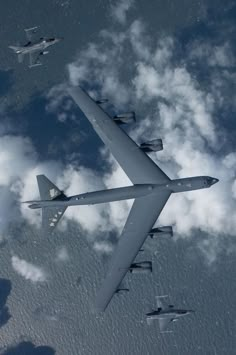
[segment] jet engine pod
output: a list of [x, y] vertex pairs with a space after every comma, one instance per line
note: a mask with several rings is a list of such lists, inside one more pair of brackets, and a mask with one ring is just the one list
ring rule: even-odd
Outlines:
[[108, 101], [108, 99], [104, 98], [100, 98], [102, 99], [99, 99], [95, 101], [97, 104], [101, 104], [109, 102]]
[[127, 292], [129, 292], [129, 289], [127, 288], [119, 288], [114, 292], [118, 294], [119, 294]]
[[132, 273], [151, 273], [152, 271], [152, 262], [150, 261], [142, 261], [144, 262], [139, 262], [131, 264], [129, 271]]
[[136, 121], [135, 112], [131, 111], [133, 112], [129, 112], [115, 115], [113, 118], [116, 123], [119, 124], [123, 124], [132, 123]]
[[155, 140], [148, 141], [140, 144], [140, 149], [148, 153], [148, 152], [159, 151], [163, 150], [163, 144], [162, 139], [153, 139]]
[[149, 233], [149, 235], [151, 238], [156, 237], [160, 237], [158, 236], [165, 237], [172, 237], [173, 235], [173, 230], [172, 226], [162, 226], [164, 227], [153, 228]]
[[40, 55], [45, 55], [49, 53], [49, 51], [44, 51], [40, 52]]

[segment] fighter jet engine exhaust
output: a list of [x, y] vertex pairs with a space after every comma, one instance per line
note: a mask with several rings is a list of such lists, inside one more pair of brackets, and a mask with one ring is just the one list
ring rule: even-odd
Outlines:
[[148, 141], [140, 144], [140, 149], [147, 153], [150, 152], [155, 152], [163, 150], [163, 144], [162, 139], [153, 139], [155, 140]]
[[156, 237], [160, 237], [158, 236], [165, 237], [169, 237], [169, 238], [173, 237], [173, 230], [172, 226], [162, 226], [164, 227], [153, 228], [149, 233], [149, 235], [151, 238]]

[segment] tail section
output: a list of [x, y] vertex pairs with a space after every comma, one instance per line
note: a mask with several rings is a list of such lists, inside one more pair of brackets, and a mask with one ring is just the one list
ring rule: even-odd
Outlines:
[[[50, 200], [59, 199], [57, 200], [63, 199], [66, 197], [62, 191], [58, 189], [58, 187], [53, 184], [46, 176], [42, 175], [37, 175], [37, 179], [40, 196], [41, 200]], [[42, 210], [42, 227], [44, 231], [48, 233], [52, 233], [57, 224], [63, 215], [66, 209], [66, 207], [43, 207]]]
[[40, 196], [41, 200], [52, 200], [59, 197], [65, 197], [64, 193], [60, 190], [59, 190], [57, 186], [56, 186], [44, 175], [37, 175], [37, 180]]

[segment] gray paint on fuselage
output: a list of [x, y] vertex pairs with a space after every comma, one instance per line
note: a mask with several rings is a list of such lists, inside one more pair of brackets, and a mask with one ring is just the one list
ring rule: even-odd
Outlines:
[[216, 183], [219, 180], [217, 179], [205, 176], [197, 177], [171, 180], [166, 183], [162, 184], [138, 184], [131, 186], [119, 188], [98, 191], [86, 193], [69, 197], [68, 198], [39, 201], [32, 201], [32, 203], [29, 207], [34, 209], [38, 208], [47, 207], [58, 207], [62, 206], [64, 207], [80, 205], [87, 205], [105, 203], [124, 200], [137, 198], [151, 194], [157, 194], [161, 191], [168, 191], [171, 193], [175, 193], [200, 189], [207, 188]]

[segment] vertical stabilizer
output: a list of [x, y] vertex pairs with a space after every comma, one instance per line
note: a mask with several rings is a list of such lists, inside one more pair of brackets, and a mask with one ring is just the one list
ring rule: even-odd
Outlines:
[[62, 197], [65, 196], [61, 190], [59, 190], [57, 186], [52, 183], [45, 175], [37, 175], [37, 180], [40, 196], [41, 200], [52, 200], [60, 196]]

